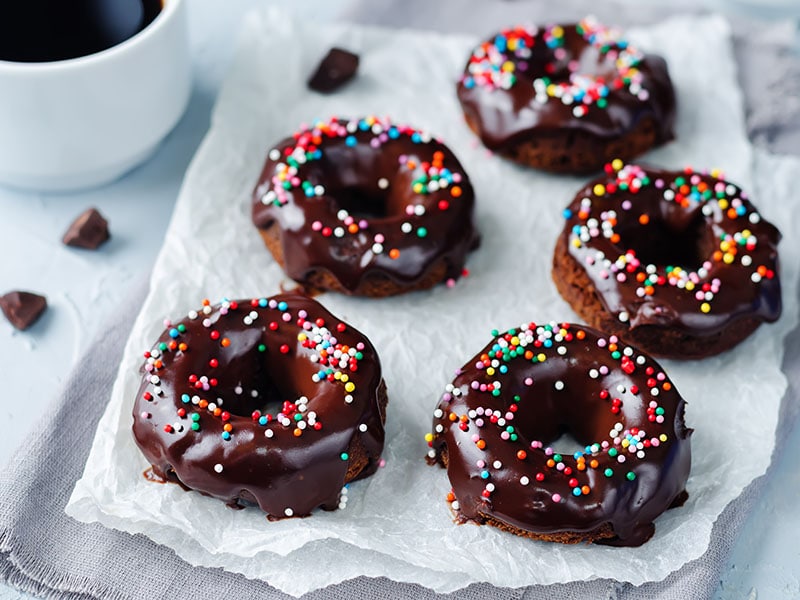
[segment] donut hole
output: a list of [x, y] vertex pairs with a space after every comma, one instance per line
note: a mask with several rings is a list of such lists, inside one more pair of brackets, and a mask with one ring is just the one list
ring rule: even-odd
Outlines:
[[336, 213], [340, 209], [344, 209], [355, 219], [367, 219], [369, 220], [386, 218], [390, 213], [390, 208], [388, 205], [388, 194], [383, 193], [379, 190], [368, 189], [363, 187], [351, 186], [336, 191], [336, 196], [334, 200]]
[[[260, 329], [253, 329], [239, 335], [239, 339], [221, 352], [219, 360], [220, 367], [224, 369], [225, 377], [221, 378], [215, 391], [218, 397], [223, 399], [222, 408], [233, 415], [250, 418], [254, 411], [275, 415], [281, 411], [284, 401], [294, 402], [301, 396], [313, 397], [315, 390], [311, 377], [319, 369], [310, 361], [292, 354], [282, 354], [263, 338]], [[267, 347], [266, 351], [258, 350], [262, 344]]]
[[634, 223], [618, 227], [617, 232], [620, 237], [619, 246], [625, 250], [633, 250], [642, 264], [655, 266], [660, 270], [668, 266], [679, 266], [685, 270], [694, 271], [700, 268], [710, 253], [713, 242], [712, 235], [707, 229], [705, 219], [700, 212], [684, 220], [653, 218], [645, 225]]

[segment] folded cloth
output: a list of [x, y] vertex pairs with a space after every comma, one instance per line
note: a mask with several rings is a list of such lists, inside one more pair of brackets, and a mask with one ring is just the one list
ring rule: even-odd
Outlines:
[[[627, 26], [656, 22], [679, 12], [700, 13], [704, 3], [693, 0], [674, 0], [668, 3], [640, 2], [634, 4], [625, 0], [572, 0], [560, 2], [511, 1], [505, 0], [422, 0], [352, 0], [344, 14], [345, 19], [356, 23], [431, 30], [447, 33], [472, 33], [478, 36], [487, 36], [509, 25], [531, 23], [573, 22], [591, 13], [609, 25]], [[740, 14], [730, 16], [734, 37], [734, 51], [739, 68], [739, 77], [745, 97], [748, 135], [755, 144], [777, 153], [800, 154], [800, 37], [796, 23], [785, 21], [770, 22], [749, 18]], [[757, 15], [757, 6], [754, 2], [753, 14]]]
[[[133, 291], [113, 322], [109, 323], [73, 372], [62, 391], [0, 476], [0, 579], [32, 594], [58, 598], [208, 598], [231, 597], [290, 598], [266, 583], [216, 569], [195, 568], [181, 560], [172, 551], [145, 538], [71, 520], [63, 511], [76, 480], [80, 477], [101, 414], [115, 378], [123, 347], [146, 291], [143, 284]], [[450, 595], [440, 595], [416, 585], [362, 577], [306, 595], [311, 599], [356, 598], [484, 598], [567, 599], [590, 598], [624, 600], [706, 598], [713, 593], [736, 538], [768, 475], [757, 479], [727, 507], [714, 526], [708, 551], [662, 581], [637, 586], [614, 581], [600, 580], [510, 590], [479, 584]], [[800, 78], [787, 76], [790, 58], [781, 46], [764, 37], [759, 45], [747, 39], [743, 43], [755, 53], [740, 64], [745, 70], [744, 85], [769, 86], [769, 100], [764, 92], [748, 94], [748, 113], [755, 124], [750, 134], [777, 149], [788, 142], [781, 132], [792, 112], [771, 95], [789, 93]], [[778, 446], [784, 440], [797, 412], [800, 369], [784, 367], [790, 386], [783, 401]], [[508, 13], [464, 9], [458, 9], [458, 16], [472, 19], [474, 25], [455, 29], [481, 31], [501, 24]], [[392, 24], [435, 25], [457, 25], [451, 10], [436, 20], [404, 23], [384, 0], [370, 0], [367, 15], [377, 16], [385, 4]], [[441, 4], [419, 0], [407, 0], [402, 3], [404, 13], [420, 16], [425, 5], [435, 9]], [[797, 331], [787, 338], [786, 361], [800, 357], [800, 336]], [[500, 3], [535, 21], [534, 5]], [[499, 3], [488, 0], [459, 0], [488, 7]], [[550, 21], [561, 8], [546, 2]], [[800, 143], [786, 147], [800, 154]]]

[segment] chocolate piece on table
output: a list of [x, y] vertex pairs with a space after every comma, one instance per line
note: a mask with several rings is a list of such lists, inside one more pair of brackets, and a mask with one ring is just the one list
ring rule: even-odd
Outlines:
[[62, 239], [63, 243], [69, 246], [78, 247], [88, 249], [95, 249], [110, 238], [107, 220], [94, 208], [90, 208], [83, 213], [72, 223]]
[[355, 76], [359, 63], [359, 56], [346, 50], [334, 47], [328, 53], [320, 63], [316, 71], [308, 81], [308, 88], [324, 93], [333, 92]]
[[47, 307], [46, 297], [34, 293], [22, 291], [12, 291], [0, 297], [0, 309], [12, 325], [19, 330], [24, 330], [31, 326], [41, 315]]

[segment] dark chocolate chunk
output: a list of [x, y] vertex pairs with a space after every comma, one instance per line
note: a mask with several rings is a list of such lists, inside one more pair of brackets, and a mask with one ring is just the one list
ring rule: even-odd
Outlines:
[[46, 297], [34, 293], [22, 291], [12, 291], [0, 297], [0, 309], [12, 325], [19, 330], [24, 330], [31, 326], [41, 315], [47, 307]]
[[88, 249], [95, 249], [110, 238], [107, 220], [94, 208], [90, 208], [83, 213], [72, 223], [62, 239], [63, 243], [69, 246], [78, 247]]
[[346, 50], [333, 47], [321, 62], [316, 71], [307, 83], [311, 89], [324, 93], [331, 93], [343, 85], [355, 75], [359, 64], [359, 56]]

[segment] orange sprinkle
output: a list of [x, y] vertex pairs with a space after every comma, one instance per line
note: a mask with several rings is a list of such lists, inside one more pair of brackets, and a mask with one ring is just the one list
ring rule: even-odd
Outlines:
[[581, 491], [583, 495], [587, 495], [590, 493], [590, 489], [588, 485], [585, 485], [581, 487]]
[[519, 450], [516, 455], [519, 460], [525, 460], [527, 456], [527, 453], [523, 450]]
[[395, 260], [400, 257], [400, 252], [398, 248], [394, 248], [390, 250], [389, 255], [391, 259]]
[[733, 208], [729, 208], [726, 214], [729, 219], [734, 219], [737, 217], [737, 213], [735, 209]]
[[156, 369], [160, 369], [163, 367], [163, 363], [160, 359], [156, 361], [155, 361], [154, 365]]
[[210, 305], [210, 301], [207, 299], [203, 299], [202, 303], [204, 307], [205, 306], [209, 306]]
[[644, 288], [646, 296], [647, 295], [650, 296], [654, 294], [654, 290], [653, 286], [647, 286]]
[[348, 227], [348, 232], [352, 234], [354, 234], [358, 232], [359, 228], [357, 224], [355, 223], [351, 223]]
[[177, 347], [177, 343], [173, 340], [174, 341], [170, 341], [168, 345], [169, 349], [174, 351]]
[[586, 465], [585, 462], [578, 462], [577, 464], [577, 468], [579, 471], [583, 471], [586, 469]]
[[454, 501], [456, 497], [452, 491], [446, 495], [446, 500], [451, 503]]
[[451, 195], [456, 198], [460, 197], [462, 194], [462, 190], [460, 186], [453, 186], [450, 190]]
[[222, 412], [221, 408], [217, 407], [218, 408], [215, 408], [213, 412], [214, 416], [220, 416]]
[[666, 391], [668, 391], [672, 389], [671, 383], [669, 382], [664, 382], [663, 386], [661, 387]]
[[640, 272], [637, 273], [636, 278], [637, 282], [642, 283], [646, 278], [647, 277], [645, 273], [640, 271]]
[[578, 330], [575, 335], [577, 339], [582, 340], [585, 338], [585, 332], [582, 330]]
[[480, 449], [482, 450], [485, 449], [486, 445], [486, 444], [485, 440], [481, 439], [480, 439], [476, 442], [476, 446]]
[[551, 468], [554, 467], [556, 463], [555, 462], [553, 459], [548, 459], [548, 461], [546, 463], [547, 466]]
[[532, 359], [534, 354], [533, 353], [531, 350], [527, 350], [524, 355], [524, 357], [526, 360], [530, 360]]
[[596, 459], [592, 459], [589, 464], [592, 469], [596, 469], [599, 465], [599, 463]]
[[639, 218], [639, 223], [642, 225], [647, 225], [649, 222], [649, 216], [646, 214], [641, 214]]
[[226, 347], [230, 346], [231, 343], [229, 339], [227, 338], [223, 338], [221, 341], [221, 345], [224, 347]]
[[233, 428], [231, 424], [230, 423], [226, 423], [223, 427], [223, 430], [227, 432], [231, 432]]
[[620, 234], [615, 233], [611, 235], [610, 241], [615, 244], [619, 243], [620, 239], [621, 239], [619, 235]]
[[713, 253], [713, 258], [715, 261], [719, 261], [722, 260], [723, 253], [720, 251], [718, 250]]
[[611, 352], [613, 352], [617, 350], [617, 348], [618, 348], [616, 343], [610, 343], [608, 346], [608, 350]]
[[448, 417], [451, 422], [455, 422], [458, 418], [456, 414], [451, 412]]
[[178, 348], [181, 352], [185, 352], [188, 348], [188, 345], [185, 343], [180, 343], [178, 347]]
[[302, 430], [298, 428], [295, 428], [293, 431], [293, 435], [296, 437], [298, 437], [302, 435]]

